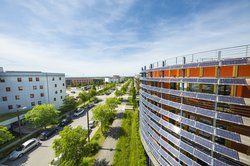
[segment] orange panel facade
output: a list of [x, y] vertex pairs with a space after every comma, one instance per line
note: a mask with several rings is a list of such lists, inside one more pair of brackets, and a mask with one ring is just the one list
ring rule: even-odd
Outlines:
[[190, 68], [190, 72], [189, 76], [192, 77], [199, 77], [200, 75], [200, 68]]
[[233, 66], [222, 66], [220, 69], [220, 77], [233, 77]]
[[243, 66], [239, 66], [238, 69], [238, 77], [250, 77], [250, 65], [241, 65]]
[[203, 70], [203, 77], [215, 77], [216, 75], [216, 71], [215, 67], [204, 67]]

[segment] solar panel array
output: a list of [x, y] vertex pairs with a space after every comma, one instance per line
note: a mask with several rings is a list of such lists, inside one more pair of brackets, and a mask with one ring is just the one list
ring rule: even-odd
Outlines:
[[242, 65], [249, 64], [247, 56], [246, 58], [242, 58], [224, 59], [220, 61], [213, 60], [213, 61], [200, 62], [196, 63], [191, 63], [175, 65], [171, 65], [163, 67], [155, 68], [144, 70], [144, 71], [148, 72], [152, 71], [165, 70], [171, 69], [194, 68], [202, 67], [223, 66], [240, 65]]
[[[178, 162], [172, 158], [173, 160], [169, 159], [170, 156], [153, 140], [155, 139], [159, 141], [156, 141], [173, 155], [178, 158], [183, 162], [187, 164], [189, 164], [195, 162], [187, 157], [179, 151], [166, 142], [161, 138], [149, 127], [146, 131], [144, 127], [142, 130], [143, 136], [146, 137], [146, 135], [144, 132], [149, 132], [150, 134], [147, 138], [147, 140], [152, 144], [149, 144], [149, 147], [153, 155], [159, 159], [160, 159], [160, 155], [164, 156], [165, 159], [171, 163], [173, 163]], [[215, 159], [201, 151], [197, 149], [196, 149], [189, 145], [181, 141], [177, 138], [175, 137], [171, 134], [164, 130], [160, 129], [161, 130], [155, 130], [157, 131], [166, 138], [174, 144], [178, 146], [189, 153], [192, 154], [207, 163], [211, 165], [213, 159], [215, 163], [221, 163], [224, 165], [226, 164], [222, 162]], [[193, 137], [190, 136], [187, 131], [181, 130], [181, 131], [180, 135], [186, 137], [187, 139], [192, 138], [191, 140], [196, 142], [204, 146], [204, 145], [210, 149], [212, 149], [212, 142], [211, 144], [206, 141], [207, 140], [203, 138], [190, 133]], [[155, 122], [146, 122], [144, 123], [148, 126], [154, 127], [151, 125]], [[145, 111], [143, 108], [141, 114], [145, 114], [141, 116], [143, 117], [147, 115], [143, 112]], [[231, 155], [235, 153], [233, 152], [226, 153], [227, 155]], [[158, 153], [157, 153], [155, 149], [158, 149]], [[172, 129], [169, 126], [168, 127], [168, 129]], [[197, 162], [196, 164], [193, 165], [197, 165]]]

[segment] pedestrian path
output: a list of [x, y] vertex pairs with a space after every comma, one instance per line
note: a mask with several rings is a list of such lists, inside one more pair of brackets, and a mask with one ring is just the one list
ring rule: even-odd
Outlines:
[[122, 123], [124, 112], [125, 112], [126, 104], [127, 98], [128, 100], [128, 95], [124, 95], [123, 98], [126, 101], [124, 102], [122, 102], [119, 106], [118, 104], [118, 109], [116, 117], [111, 126], [107, 134], [108, 135], [105, 140], [98, 153], [96, 159], [94, 166], [107, 166], [112, 165], [116, 148], [116, 146], [119, 136], [119, 131]]

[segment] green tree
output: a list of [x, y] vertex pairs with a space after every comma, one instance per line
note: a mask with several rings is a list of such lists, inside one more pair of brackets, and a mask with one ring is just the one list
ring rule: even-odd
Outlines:
[[25, 119], [29, 122], [33, 124], [34, 126], [38, 127], [42, 127], [46, 128], [46, 126], [55, 122], [56, 118], [58, 117], [59, 111], [56, 110], [54, 106], [55, 105], [49, 104], [41, 104], [43, 105], [38, 105], [33, 108], [32, 110], [28, 111], [25, 115]]
[[85, 101], [89, 100], [89, 98], [90, 98], [88, 93], [84, 91], [84, 92], [79, 93], [79, 98], [80, 98], [82, 102], [87, 102]]
[[90, 88], [89, 93], [90, 98], [96, 96], [96, 94], [97, 94], [95, 89], [91, 89]]
[[61, 161], [60, 165], [62, 166], [75, 165], [79, 165], [81, 162], [83, 157], [87, 156], [89, 152], [87, 149], [89, 148], [87, 147], [86, 146], [87, 130], [85, 130], [81, 127], [79, 126], [75, 128], [73, 128], [66, 126], [59, 134], [60, 138], [54, 140], [53, 144], [53, 148], [55, 151], [56, 156], [62, 155]]
[[101, 122], [101, 129], [102, 133], [106, 132], [104, 131], [106, 127], [109, 123], [114, 117], [115, 113], [114, 110], [110, 109], [107, 104], [98, 104], [98, 105], [94, 107], [92, 113], [93, 111], [93, 119], [97, 120]]
[[121, 91], [117, 89], [115, 93], [116, 96], [118, 97], [123, 95]]
[[115, 109], [116, 106], [118, 102], [117, 103], [117, 98], [113, 97], [114, 98], [107, 98], [105, 102], [105, 104], [110, 108], [108, 109], [113, 109], [111, 110]]
[[62, 108], [65, 109], [69, 109], [67, 110], [71, 109], [75, 109], [77, 105], [77, 104], [73, 96], [65, 96], [63, 100], [63, 104]]
[[9, 132], [7, 128], [3, 126], [0, 126], [0, 145], [1, 145], [13, 139], [14, 137], [11, 132]]

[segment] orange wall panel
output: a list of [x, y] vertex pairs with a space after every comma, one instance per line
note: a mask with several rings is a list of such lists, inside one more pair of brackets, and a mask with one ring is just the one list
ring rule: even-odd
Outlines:
[[233, 77], [233, 66], [222, 66], [220, 69], [220, 77]]
[[200, 68], [190, 68], [190, 72], [189, 76], [192, 77], [199, 77], [200, 75]]
[[216, 75], [215, 71], [216, 73], [215, 67], [204, 67], [203, 70], [203, 77], [215, 77]]
[[239, 97], [250, 98], [250, 86], [237, 86], [236, 91], [236, 96]]
[[250, 65], [241, 65], [240, 67], [239, 65], [238, 72], [238, 77], [250, 77]]
[[170, 77], [177, 77], [177, 70], [171, 70], [170, 73]]
[[164, 73], [164, 77], [169, 77], [169, 70], [165, 70]]

